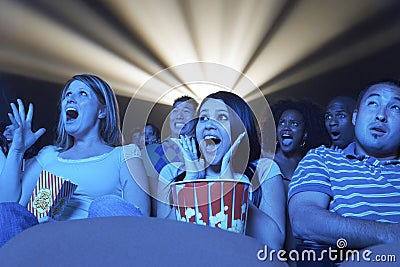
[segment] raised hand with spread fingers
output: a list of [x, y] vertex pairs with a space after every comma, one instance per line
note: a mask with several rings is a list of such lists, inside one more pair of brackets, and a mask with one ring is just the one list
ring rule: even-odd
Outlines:
[[180, 135], [179, 139], [174, 138], [172, 139], [178, 146], [183, 155], [184, 159], [185, 169], [186, 173], [185, 180], [193, 180], [205, 178], [205, 161], [203, 158], [199, 157], [196, 145], [196, 141], [195, 138], [184, 135]]
[[14, 113], [8, 115], [14, 127], [13, 140], [0, 176], [0, 202], [18, 202], [22, 193], [21, 176], [21, 166], [23, 162], [23, 158], [25, 151], [37, 141], [39, 137], [45, 133], [45, 129], [42, 128], [35, 132], [32, 132], [31, 127], [33, 115], [33, 105], [29, 104], [28, 111], [26, 115], [22, 100], [17, 99], [18, 106], [14, 103], [11, 104], [12, 112]]
[[10, 149], [15, 151], [15, 152], [24, 154], [26, 150], [30, 147], [45, 133], [45, 129], [41, 128], [34, 133], [31, 128], [33, 115], [33, 104], [30, 102], [27, 113], [25, 113], [24, 105], [21, 99], [17, 99], [18, 107], [15, 103], [11, 103], [13, 114], [9, 113], [8, 115], [14, 128], [13, 139]]

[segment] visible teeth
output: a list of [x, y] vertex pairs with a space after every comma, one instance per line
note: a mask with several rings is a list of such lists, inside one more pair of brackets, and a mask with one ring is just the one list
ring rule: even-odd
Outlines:
[[76, 109], [71, 107], [70, 107], [66, 109], [67, 120], [76, 119], [78, 116], [79, 115]]
[[288, 134], [284, 134], [283, 133], [282, 138], [288, 138], [292, 139], [293, 137]]
[[221, 141], [221, 139], [215, 136], [209, 135], [208, 135], [204, 137], [204, 139], [207, 145], [218, 145]]

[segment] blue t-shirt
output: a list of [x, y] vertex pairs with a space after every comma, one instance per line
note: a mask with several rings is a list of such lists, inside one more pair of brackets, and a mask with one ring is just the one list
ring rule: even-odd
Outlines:
[[296, 169], [289, 187], [288, 199], [297, 193], [307, 191], [315, 191], [324, 193], [330, 196], [331, 200], [329, 206], [329, 210], [345, 217], [357, 218], [376, 221], [398, 223], [400, 222], [400, 160], [394, 160], [380, 161], [373, 157], [366, 155], [355, 155], [355, 143], [352, 143], [343, 150], [333, 150], [322, 146], [318, 148], [310, 150], [305, 157], [301, 160]]

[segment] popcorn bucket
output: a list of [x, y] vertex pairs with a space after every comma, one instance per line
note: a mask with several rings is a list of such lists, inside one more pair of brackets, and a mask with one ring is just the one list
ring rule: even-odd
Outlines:
[[250, 184], [249, 182], [226, 179], [202, 179], [198, 180], [176, 182], [171, 184], [172, 193], [174, 206], [176, 207], [176, 216], [178, 221], [181, 221], [219, 228], [238, 233], [244, 234], [246, 227]]

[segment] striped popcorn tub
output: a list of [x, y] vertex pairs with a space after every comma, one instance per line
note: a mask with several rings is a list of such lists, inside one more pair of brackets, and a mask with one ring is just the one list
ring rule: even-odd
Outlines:
[[35, 187], [28, 204], [27, 209], [38, 218], [39, 222], [43, 219], [48, 216], [53, 219], [57, 220], [72, 195], [77, 187], [78, 186], [65, 179], [61, 177], [55, 175], [43, 169], [38, 179]]
[[197, 180], [176, 182], [171, 184], [172, 193], [174, 206], [176, 207], [176, 216], [178, 221], [181, 221], [219, 228], [238, 233], [244, 234], [246, 227], [248, 206], [250, 187], [250, 182], [226, 179], [201, 179]]

